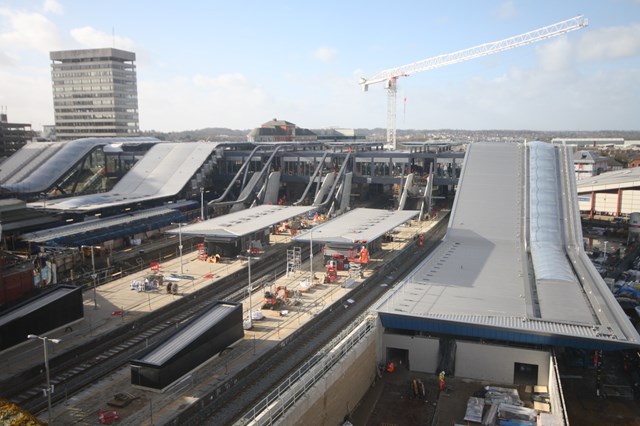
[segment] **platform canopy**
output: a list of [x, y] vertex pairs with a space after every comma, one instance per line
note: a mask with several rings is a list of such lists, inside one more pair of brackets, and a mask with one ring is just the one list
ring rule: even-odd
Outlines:
[[181, 230], [175, 229], [168, 231], [168, 233], [178, 234], [180, 232], [184, 235], [202, 236], [211, 238], [215, 237], [219, 238], [240, 237], [252, 234], [260, 230], [298, 216], [307, 214], [316, 208], [312, 206], [295, 207], [297, 206], [261, 205], [256, 207], [228, 214], [191, 225], [183, 226]]
[[129, 236], [152, 229], [156, 229], [167, 226], [184, 218], [183, 208], [188, 207], [190, 203], [186, 201], [180, 201], [166, 206], [136, 211], [126, 214], [97, 219], [88, 220], [59, 227], [42, 230], [24, 234], [20, 238], [31, 243], [75, 247], [82, 245], [90, 245], [99, 244], [106, 240]]
[[357, 208], [345, 214], [330, 221], [315, 227], [310, 231], [305, 232], [294, 237], [293, 240], [297, 242], [308, 242], [312, 239], [315, 242], [328, 244], [332, 243], [339, 244], [348, 244], [363, 241], [370, 242], [393, 230], [395, 228], [407, 222], [419, 214], [419, 211], [408, 210], [394, 211], [364, 208]]
[[102, 193], [84, 195], [56, 200], [29, 203], [29, 207], [72, 212], [86, 212], [155, 200], [174, 197], [178, 194], [187, 186], [214, 151], [219, 144], [212, 142], [195, 142], [193, 143], [159, 143], [153, 146], [122, 178], [110, 191]]

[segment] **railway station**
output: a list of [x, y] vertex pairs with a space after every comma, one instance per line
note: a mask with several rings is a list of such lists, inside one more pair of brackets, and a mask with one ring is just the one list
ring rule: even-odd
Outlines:
[[[253, 307], [262, 313], [261, 318], [254, 321], [250, 330], [245, 330], [245, 337], [233, 347], [233, 366], [225, 355], [215, 357], [204, 366], [183, 377], [167, 389], [163, 381], [164, 392], [144, 391], [133, 385], [127, 366], [116, 376], [122, 379], [111, 385], [114, 394], [124, 390], [131, 395], [142, 395], [136, 404], [141, 400], [156, 407], [156, 420], [172, 412], [166, 396], [188, 383], [203, 379], [216, 370], [218, 379], [226, 377], [232, 371], [242, 371], [259, 353], [276, 349], [278, 344], [325, 309], [346, 309], [359, 300], [348, 300], [352, 289], [341, 285], [349, 281], [363, 281], [375, 273], [374, 269], [366, 270], [363, 277], [352, 277], [348, 271], [339, 271], [337, 281], [327, 285], [317, 283], [312, 287], [307, 286], [312, 269], [302, 258], [298, 270], [283, 269], [271, 276], [256, 279], [255, 283], [251, 283], [251, 297], [247, 298], [247, 285], [240, 293], [245, 319]], [[48, 332], [48, 335], [62, 340], [54, 349], [53, 355], [65, 351], [77, 351], [97, 336], [117, 332], [144, 321], [146, 314], [160, 312], [169, 305], [185, 303], [188, 298], [201, 297], [199, 291], [214, 287], [219, 280], [248, 270], [248, 260], [236, 259], [215, 263], [204, 261], [198, 250], [184, 255], [182, 265], [178, 258], [158, 266], [159, 271], [149, 270], [97, 287], [97, 303], [90, 293], [84, 294], [85, 317], [81, 322], [72, 324], [71, 332], [64, 327]], [[398, 255], [402, 246], [413, 247], [416, 243], [418, 234], [426, 233], [435, 222], [415, 223], [410, 227], [398, 226], [415, 216], [417, 212], [403, 212], [390, 223], [388, 230], [393, 231], [396, 224], [395, 240], [381, 243], [380, 250], [371, 256], [371, 262], [379, 268]], [[37, 365], [40, 356], [40, 346], [28, 342], [3, 353], [6, 363], [3, 379], [19, 375], [30, 365]], [[172, 280], [177, 280], [180, 286], [177, 294], [165, 292], [163, 287], [142, 292], [132, 288], [132, 281], [142, 282], [146, 276], [160, 273]], [[93, 392], [105, 395], [104, 384], [97, 382], [83, 398], [73, 403], [83, 407], [87, 420], [107, 403], [97, 399]], [[281, 234], [270, 234], [271, 242], [253, 262], [253, 269], [258, 271], [262, 262], [268, 263], [279, 246], [291, 241], [291, 230]], [[261, 309], [266, 291], [274, 291], [278, 287], [293, 290], [289, 296], [284, 295], [280, 309]], [[129, 410], [119, 409], [120, 421], [126, 424], [144, 424], [145, 411], [136, 413], [132, 409], [130, 420], [126, 416]], [[78, 421], [64, 417], [69, 412], [60, 406], [60, 417], [54, 416], [59, 422]], [[315, 270], [321, 271], [325, 261], [318, 255], [315, 259]], [[179, 349], [171, 340], [163, 340], [173, 353]], [[142, 355], [130, 365], [146, 365]], [[281, 214], [276, 218], [285, 220], [291, 212], [285, 215]], [[198, 362], [191, 364], [191, 370], [198, 367]], [[378, 215], [388, 216], [389, 212], [382, 211]], [[176, 341], [186, 339], [176, 334]], [[288, 208], [276, 205], [278, 211]], [[198, 337], [191, 332], [189, 338]], [[165, 405], [165, 412], [159, 408]]]
[[[504, 386], [545, 386], [548, 390], [546, 419], [565, 415], [553, 348], [615, 351], [639, 347], [637, 333], [581, 252], [578, 209], [569, 202], [556, 211], [542, 194], [574, 193], [569, 157], [561, 146], [547, 152], [536, 144], [478, 144], [468, 147], [463, 168], [455, 145], [414, 144], [404, 151], [384, 151], [372, 143], [335, 143], [328, 151], [319, 144], [286, 143], [271, 145], [197, 143], [186, 147], [150, 142], [120, 179], [102, 180], [101, 193], [33, 198], [28, 207], [64, 221], [68, 226], [22, 234], [23, 240], [42, 250], [79, 244], [94, 270], [84, 285], [84, 319], [41, 333], [59, 341], [50, 351], [56, 402], [50, 413], [61, 423], [94, 421], [96, 414], [114, 406], [121, 424], [180, 424], [195, 419], [216, 423], [266, 423], [281, 418], [292, 424], [308, 416], [324, 416], [337, 423], [363, 401], [371, 384], [387, 376], [390, 362], [406, 375], [427, 378], [444, 371], [449, 380], [486, 381]], [[29, 340], [2, 351], [3, 384], [25, 390], [11, 399], [44, 415], [46, 398], [42, 398], [41, 346]], [[242, 304], [234, 325], [244, 336], [206, 352], [200, 360], [181, 358], [207, 331], [181, 333], [211, 300]], [[134, 267], [124, 268], [112, 257], [93, 259], [97, 246], [137, 258]], [[490, 213], [476, 208], [489, 200], [506, 216], [498, 223]], [[168, 255], [144, 250], [158, 237], [172, 252]], [[82, 354], [88, 360], [77, 366], [77, 381], [64, 366]], [[158, 362], [148, 362], [147, 355], [157, 348], [172, 353]], [[82, 176], [102, 176], [90, 161]], [[455, 192], [456, 198], [449, 219], [446, 198]], [[68, 271], [57, 267], [59, 282], [66, 282]], [[177, 358], [178, 372], [164, 376]], [[162, 167], [157, 167], [158, 158], [174, 157]], [[568, 256], [573, 267], [554, 261]], [[482, 164], [498, 162], [489, 174]], [[560, 184], [549, 186], [548, 177], [554, 175]], [[561, 165], [556, 170], [542, 167], [545, 163]], [[70, 395], [64, 405], [60, 388]], [[44, 251], [48, 263], [58, 263]]]

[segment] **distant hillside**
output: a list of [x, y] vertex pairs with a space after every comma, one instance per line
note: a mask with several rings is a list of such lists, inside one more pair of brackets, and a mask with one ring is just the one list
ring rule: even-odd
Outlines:
[[246, 142], [248, 134], [250, 130], [236, 130], [225, 128], [204, 128], [206, 129], [189, 130], [178, 132], [171, 132], [167, 133], [163, 132], [151, 131], [144, 132], [144, 136], [152, 136], [162, 140], [179, 141], [197, 141], [201, 140], [210, 141], [241, 141]]
[[[549, 141], [554, 138], [623, 138], [627, 140], [640, 140], [640, 131], [615, 131], [611, 130], [595, 131], [543, 131], [521, 130], [461, 130], [447, 129], [429, 130], [397, 129], [397, 136], [398, 140], [441, 140], [474, 141], [505, 139], [519, 139]], [[251, 130], [237, 130], [225, 128], [206, 128], [201, 129], [164, 133], [166, 132], [149, 131], [142, 133], [146, 136], [153, 136], [162, 140], [179, 141], [196, 141], [200, 140], [213, 141], [224, 141], [243, 142], [247, 140], [247, 135]], [[382, 140], [386, 139], [386, 129], [380, 128], [370, 129], [358, 128], [354, 130], [356, 135], [363, 136], [369, 139]], [[310, 129], [318, 134], [318, 129]]]

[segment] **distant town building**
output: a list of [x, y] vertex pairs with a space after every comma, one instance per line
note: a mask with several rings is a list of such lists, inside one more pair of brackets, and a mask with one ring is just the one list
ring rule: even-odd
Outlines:
[[330, 128], [328, 129], [313, 130], [317, 135], [318, 140], [327, 141], [334, 141], [357, 140], [365, 140], [367, 136], [363, 135], [357, 135], [355, 129], [348, 129]]
[[589, 177], [596, 176], [604, 172], [608, 171], [609, 165], [607, 157], [602, 157], [593, 151], [577, 151], [574, 155], [574, 164], [576, 180], [584, 179]]
[[640, 157], [636, 158], [634, 158], [630, 160], [627, 164], [628, 169], [629, 168], [633, 168], [638, 167], [640, 166]]
[[56, 130], [55, 125], [43, 125], [43, 127], [40, 135], [41, 139], [49, 141], [56, 141]]
[[279, 142], [302, 141], [317, 141], [318, 137], [315, 133], [307, 129], [299, 128], [293, 123], [287, 121], [274, 119], [261, 125], [261, 127], [253, 129], [247, 136], [247, 140], [250, 142]]
[[112, 48], [74, 50], [50, 52], [52, 74], [56, 132], [57, 140], [67, 140], [91, 137], [114, 137], [133, 136], [139, 134], [139, 125], [135, 53]]
[[573, 145], [581, 147], [614, 146], [620, 145], [621, 146], [625, 144], [624, 138], [553, 138], [550, 143], [556, 144], [560, 144]]
[[12, 155], [30, 141], [34, 138], [34, 133], [31, 128], [31, 124], [21, 123], [8, 123], [7, 113], [0, 113], [0, 160], [4, 160]]
[[606, 157], [607, 163], [607, 170], [608, 172], [621, 170], [625, 167], [622, 163], [611, 157]]

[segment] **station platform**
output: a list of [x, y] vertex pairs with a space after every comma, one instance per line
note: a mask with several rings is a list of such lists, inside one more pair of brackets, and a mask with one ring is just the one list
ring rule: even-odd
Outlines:
[[[235, 344], [227, 355], [225, 351], [188, 374], [162, 393], [134, 388], [130, 382], [130, 367], [124, 367], [53, 408], [53, 421], [57, 424], [96, 424], [99, 410], [108, 408], [107, 404], [116, 393], [126, 392], [138, 397], [127, 406], [117, 409], [120, 425], [164, 424], [181, 407], [196, 402], [199, 398], [250, 364], [256, 357], [272, 348], [324, 309], [348, 309], [349, 304], [336, 304], [355, 286], [375, 273], [379, 265], [392, 261], [406, 245], [415, 244], [416, 234], [425, 233], [438, 222], [437, 218], [425, 222], [412, 221], [407, 225], [396, 228], [393, 241], [382, 243], [382, 250], [371, 256], [369, 265], [362, 270], [362, 275], [347, 271], [338, 271], [337, 283], [322, 284], [320, 279], [314, 280], [315, 285], [309, 285], [310, 271], [309, 259], [303, 259], [298, 270], [287, 275], [284, 270], [277, 273], [274, 279], [263, 279], [259, 276], [252, 276], [252, 281], [257, 283], [251, 296], [243, 301], [243, 317], [249, 319], [249, 307], [262, 313], [263, 319], [253, 320], [251, 329], [245, 331], [244, 339]], [[50, 357], [89, 341], [94, 337], [141, 317], [205, 286], [214, 285], [219, 280], [247, 266], [247, 261], [236, 260], [219, 263], [211, 263], [200, 260], [199, 252], [184, 253], [181, 267], [179, 258], [160, 264], [160, 273], [193, 277], [178, 280], [179, 294], [167, 294], [165, 287], [141, 293], [130, 288], [134, 280], [141, 281], [152, 272], [149, 268], [98, 287], [94, 296], [93, 289], [84, 292], [84, 319], [64, 328], [47, 333], [47, 337], [61, 339], [61, 343], [50, 346]], [[30, 340], [0, 354], [0, 377], [5, 378], [43, 362], [42, 343]], [[265, 291], [275, 292], [277, 287], [285, 287], [291, 292], [288, 303], [275, 309], [262, 309]], [[264, 248], [265, 252], [277, 250], [290, 241], [291, 235], [271, 235], [270, 245]], [[323, 255], [319, 253], [313, 257], [313, 276], [320, 278], [325, 272]], [[48, 413], [42, 412], [39, 418], [46, 419]], [[252, 260], [253, 267], [260, 260]]]

